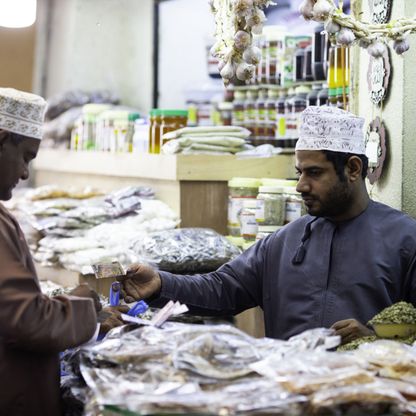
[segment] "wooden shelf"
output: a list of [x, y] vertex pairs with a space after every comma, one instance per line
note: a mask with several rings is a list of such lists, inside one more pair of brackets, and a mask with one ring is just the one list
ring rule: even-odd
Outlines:
[[239, 176], [250, 177], [274, 177], [279, 178], [292, 176], [294, 154], [282, 154], [267, 158], [238, 158], [233, 155], [216, 156], [210, 155], [179, 155], [129, 154], [115, 154], [103, 152], [80, 152], [60, 150], [41, 149], [33, 164], [35, 170], [62, 173], [152, 179], [178, 181], [227, 181], [233, 177]]

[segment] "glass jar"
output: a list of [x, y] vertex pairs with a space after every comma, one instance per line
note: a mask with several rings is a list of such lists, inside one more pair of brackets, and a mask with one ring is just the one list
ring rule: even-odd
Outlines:
[[256, 133], [256, 102], [258, 94], [256, 89], [252, 89], [247, 91], [246, 99], [244, 105], [244, 127], [251, 131], [251, 135], [249, 139], [255, 146], [257, 137]]
[[258, 229], [258, 225], [256, 221], [256, 209], [257, 201], [254, 199], [247, 199], [243, 201], [242, 208], [239, 215], [241, 234], [244, 240], [249, 241], [254, 241], [256, 237]]
[[256, 200], [260, 183], [261, 183], [259, 179], [251, 178], [232, 178], [228, 183], [229, 190], [228, 213], [228, 231], [231, 236], [240, 236], [240, 226], [239, 215], [243, 206], [243, 202], [248, 199]]
[[327, 105], [328, 103], [328, 89], [327, 84], [323, 84], [323, 86], [321, 90], [319, 92], [317, 98], [317, 104], [315, 105], [320, 106]]
[[275, 139], [276, 133], [277, 108], [278, 90], [273, 88], [269, 88], [267, 96], [268, 98], [265, 103], [266, 113], [266, 122], [267, 126], [266, 131], [266, 136], [271, 139]]
[[218, 105], [218, 109], [220, 113], [220, 117], [221, 123], [223, 126], [227, 126], [232, 125], [232, 121], [233, 105], [231, 102], [220, 102]]
[[317, 104], [318, 99], [318, 95], [321, 89], [322, 89], [322, 85], [320, 84], [314, 84], [312, 87], [312, 89], [308, 94], [306, 98], [307, 102], [307, 106], [316, 106]]
[[163, 136], [166, 133], [177, 130], [183, 128], [187, 126], [188, 110], [162, 110], [162, 122], [160, 128], [160, 132], [161, 142], [159, 148], [155, 145], [154, 153], [160, 153], [160, 147], [171, 139], [164, 139]]
[[256, 220], [259, 224], [266, 225], [280, 226], [284, 224], [285, 218], [285, 203], [286, 199], [283, 193], [283, 188], [272, 186], [260, 186], [257, 198], [256, 213]]
[[301, 196], [294, 187], [290, 187], [285, 189], [285, 197], [286, 201], [285, 206], [285, 224], [289, 223], [296, 220], [305, 214], [305, 208]]
[[275, 232], [280, 230], [284, 226], [264, 225], [259, 225], [256, 237], [256, 241], [258, 241], [266, 237]]
[[158, 109], [154, 109], [150, 111], [150, 116], [149, 139], [149, 153], [159, 153], [154, 150], [159, 149], [160, 152], [160, 142], [161, 138], [160, 133], [160, 128], [162, 121], [162, 110]]

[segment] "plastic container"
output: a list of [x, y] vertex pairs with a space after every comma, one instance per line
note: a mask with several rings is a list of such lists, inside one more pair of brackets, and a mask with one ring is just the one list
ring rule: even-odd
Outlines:
[[244, 127], [251, 131], [251, 135], [249, 141], [255, 145], [256, 135], [256, 111], [257, 89], [252, 89], [247, 91], [246, 99], [244, 103]]
[[288, 187], [284, 190], [286, 199], [285, 208], [285, 224], [287, 224], [298, 219], [303, 215], [304, 215], [305, 211], [302, 199], [299, 193], [293, 188]]
[[327, 105], [328, 103], [328, 89], [327, 84], [324, 84], [322, 88], [319, 92], [317, 98], [317, 105], [320, 106]]
[[239, 215], [242, 208], [244, 200], [251, 199], [256, 202], [256, 198], [258, 193], [258, 189], [261, 183], [260, 179], [252, 178], [232, 178], [228, 183], [229, 190], [228, 213], [228, 230], [230, 235], [235, 236], [240, 236], [240, 224]]
[[258, 227], [258, 231], [256, 237], [256, 241], [258, 241], [279, 230], [284, 227], [283, 226], [263, 225], [259, 225]]
[[372, 324], [373, 328], [377, 336], [383, 338], [406, 338], [416, 333], [416, 324], [407, 324], [381, 323], [379, 324]]
[[267, 90], [260, 88], [258, 97], [255, 105], [256, 109], [256, 120], [255, 133], [256, 139], [261, 141], [267, 139], [267, 115], [266, 108], [267, 94]]
[[243, 126], [244, 124], [244, 103], [246, 95], [245, 91], [240, 90], [236, 90], [234, 94], [233, 108], [232, 113], [232, 125], [237, 126]]
[[283, 193], [283, 188], [274, 186], [260, 186], [258, 196], [257, 194], [256, 217], [256, 222], [262, 225], [267, 225], [280, 226], [284, 225], [285, 217], [285, 205], [286, 199]]
[[145, 119], [137, 119], [134, 123], [133, 146], [133, 153], [144, 154], [148, 153], [149, 149], [149, 144], [148, 146], [149, 138], [149, 125]]
[[308, 93], [306, 98], [307, 104], [307, 106], [316, 106], [318, 101], [318, 95], [322, 88], [322, 85], [320, 84], [315, 84], [312, 86], [312, 90]]
[[[278, 89], [270, 88], [267, 94], [267, 98], [265, 106], [266, 106], [266, 136], [269, 138], [276, 139], [277, 106], [277, 102], [279, 94]], [[284, 105], [283, 108], [284, 111]]]
[[256, 221], [256, 211], [257, 201], [253, 199], [247, 199], [243, 201], [242, 208], [239, 215], [241, 235], [245, 241], [255, 241], [258, 229], [258, 225]]

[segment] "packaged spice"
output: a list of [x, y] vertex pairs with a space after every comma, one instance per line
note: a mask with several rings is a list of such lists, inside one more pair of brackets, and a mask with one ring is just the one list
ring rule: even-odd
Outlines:
[[285, 224], [289, 223], [301, 217], [305, 213], [302, 199], [300, 195], [296, 190], [296, 188], [291, 188], [289, 187], [285, 189], [286, 202], [285, 207]]
[[285, 216], [285, 203], [286, 199], [283, 193], [283, 188], [272, 186], [260, 186], [257, 198], [256, 213], [256, 220], [259, 224], [266, 225], [280, 226], [284, 224]]
[[258, 229], [258, 225], [256, 221], [256, 208], [257, 202], [253, 199], [247, 199], [243, 201], [243, 205], [239, 216], [240, 222], [241, 232], [241, 236], [247, 241], [251, 241], [255, 240], [257, 233]]
[[259, 179], [251, 178], [233, 178], [228, 182], [229, 190], [228, 215], [228, 230], [230, 235], [236, 236], [240, 236], [240, 226], [239, 215], [242, 208], [244, 200], [251, 199], [255, 201], [258, 193], [258, 189], [261, 183]]

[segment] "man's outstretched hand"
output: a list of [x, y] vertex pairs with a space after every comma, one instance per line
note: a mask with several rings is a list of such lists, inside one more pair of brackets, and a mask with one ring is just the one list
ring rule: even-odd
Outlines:
[[152, 267], [142, 264], [134, 264], [129, 267], [125, 276], [116, 279], [122, 284], [121, 294], [127, 304], [136, 301], [149, 298], [151, 296], [159, 293], [161, 289], [161, 280], [159, 274]]
[[374, 335], [373, 331], [358, 321], [354, 319], [348, 319], [346, 320], [342, 320], [335, 323], [330, 327], [336, 331], [336, 335], [340, 335], [342, 340], [342, 344], [348, 343], [356, 339], [361, 337]]

